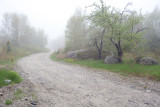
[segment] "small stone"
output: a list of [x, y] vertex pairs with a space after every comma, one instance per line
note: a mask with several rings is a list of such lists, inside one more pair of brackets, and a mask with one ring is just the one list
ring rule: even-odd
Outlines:
[[33, 105], [37, 105], [37, 102], [35, 101], [31, 101], [32, 106]]
[[131, 85], [130, 88], [135, 88], [135, 86]]
[[11, 84], [11, 80], [4, 80], [4, 82], [9, 84], [10, 82]]
[[148, 102], [144, 102], [144, 104], [149, 105], [149, 103]]
[[130, 100], [127, 101], [129, 102], [133, 102], [134, 104], [134, 101]]
[[109, 102], [109, 99], [106, 98], [105, 100], [104, 98], [105, 102]]
[[146, 83], [142, 82], [138, 82], [143, 85]]
[[150, 91], [152, 90], [147, 90], [148, 93], [152, 92]]
[[140, 88], [139, 90], [144, 91], [145, 89], [144, 88]]
[[3, 93], [0, 93], [0, 96], [3, 96]]
[[87, 94], [86, 96], [88, 97], [90, 95]]

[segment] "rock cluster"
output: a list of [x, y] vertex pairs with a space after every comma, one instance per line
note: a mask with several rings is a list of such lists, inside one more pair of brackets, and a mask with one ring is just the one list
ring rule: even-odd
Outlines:
[[158, 63], [158, 61], [150, 57], [145, 57], [141, 59], [140, 62], [141, 65], [157, 65]]
[[67, 58], [76, 58], [83, 59], [87, 59], [88, 55], [86, 54], [87, 52], [87, 50], [78, 50], [74, 51], [71, 51], [67, 52], [66, 57]]
[[117, 57], [113, 56], [106, 56], [105, 60], [103, 61], [107, 64], [113, 64], [118, 63]]

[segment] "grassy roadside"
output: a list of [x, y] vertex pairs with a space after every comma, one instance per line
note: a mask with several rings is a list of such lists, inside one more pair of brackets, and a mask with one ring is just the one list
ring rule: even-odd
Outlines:
[[[7, 54], [5, 54], [1, 56], [0, 57], [1, 61], [0, 59], [0, 87], [9, 85], [9, 84], [11, 84], [20, 83], [22, 80], [20, 76], [17, 72], [13, 71], [12, 72], [13, 67], [17, 60], [25, 56], [35, 53], [40, 52], [44, 52], [48, 50], [43, 49], [39, 49], [35, 48], [37, 49], [32, 48], [28, 49], [18, 48], [13, 48], [15, 49], [11, 52]], [[11, 80], [11, 83], [8, 84], [8, 83], [3, 82], [6, 80]], [[8, 69], [12, 69], [10, 70], [6, 70], [6, 68]]]
[[0, 69], [0, 87], [5, 86], [9, 85], [7, 84], [9, 83], [5, 83], [4, 80], [11, 80], [11, 83], [8, 84], [11, 84], [20, 83], [22, 80], [18, 73], [17, 72], [4, 69]]
[[137, 76], [146, 77], [157, 80], [159, 81], [160, 79], [160, 65], [148, 66], [143, 66], [138, 64], [134, 64], [126, 60], [126, 61], [123, 62], [125, 63], [115, 64], [105, 64], [103, 60], [82, 60], [66, 59], [61, 59], [55, 56], [57, 55], [53, 54], [49, 57], [53, 60], [65, 62], [70, 63], [76, 64], [89, 67], [99, 69], [108, 70], [114, 72], [120, 73], [122, 75], [132, 75]]

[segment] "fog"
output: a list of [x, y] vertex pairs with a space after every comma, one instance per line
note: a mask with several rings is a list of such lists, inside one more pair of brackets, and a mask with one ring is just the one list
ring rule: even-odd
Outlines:
[[[98, 2], [99, 0], [56, 0], [0, 0], [0, 20], [2, 20], [2, 18], [3, 14], [7, 12], [12, 13], [18, 13], [23, 14], [27, 16], [30, 23], [30, 24], [38, 29], [40, 29], [39, 28], [44, 30], [48, 36], [48, 42], [47, 47], [51, 48], [53, 47], [52, 44], [55, 44], [51, 42], [53, 41], [57, 41], [60, 36], [61, 39], [64, 35], [64, 33], [67, 21], [74, 12], [76, 8], [80, 8], [84, 9], [88, 12], [91, 11], [87, 8], [84, 7], [86, 7], [94, 3], [94, 2]], [[112, 0], [104, 0], [107, 5], [115, 6], [115, 7], [120, 9], [124, 7], [128, 2], [132, 2], [133, 5], [132, 6], [133, 9], [138, 10], [142, 9], [142, 13], [144, 13], [151, 12], [156, 6], [160, 6], [160, 1], [158, 0]]]

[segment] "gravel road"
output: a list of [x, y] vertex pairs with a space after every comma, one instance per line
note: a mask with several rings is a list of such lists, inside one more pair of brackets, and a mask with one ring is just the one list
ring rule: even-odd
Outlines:
[[29, 80], [34, 84], [34, 88], [37, 94], [38, 98], [38, 107], [156, 107], [160, 107], [160, 86], [159, 82], [155, 82], [147, 79], [142, 79], [137, 77], [133, 77], [123, 76], [119, 74], [106, 71], [93, 69], [85, 67], [81, 67], [81, 66], [52, 61], [49, 57], [51, 53], [39, 53], [41, 54], [36, 54], [25, 57], [19, 60], [17, 64], [21, 68], [23, 72], [27, 74]]

